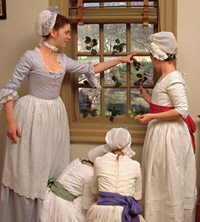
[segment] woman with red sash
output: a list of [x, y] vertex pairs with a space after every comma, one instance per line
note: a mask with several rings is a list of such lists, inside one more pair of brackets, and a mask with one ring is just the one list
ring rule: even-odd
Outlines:
[[144, 200], [144, 213], [146, 222], [194, 222], [196, 194], [196, 168], [194, 150], [194, 139], [193, 134], [196, 128], [194, 123], [188, 115], [188, 104], [186, 95], [185, 82], [181, 74], [175, 68], [174, 61], [177, 51], [177, 44], [174, 35], [170, 32], [160, 32], [150, 36], [150, 51], [152, 63], [157, 72], [162, 73], [154, 88], [151, 97], [143, 87], [140, 88], [141, 95], [150, 105], [150, 113], [142, 115], [138, 115], [140, 123], [148, 124], [143, 150], [142, 165], [143, 180]]

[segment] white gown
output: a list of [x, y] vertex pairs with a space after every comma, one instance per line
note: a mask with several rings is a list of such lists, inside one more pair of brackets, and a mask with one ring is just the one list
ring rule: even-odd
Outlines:
[[[117, 155], [112, 153], [108, 153], [102, 157], [96, 158], [94, 168], [93, 186], [92, 187], [94, 193], [97, 194], [101, 191], [108, 192], [118, 193], [122, 195], [131, 196], [137, 200], [141, 199], [142, 191], [142, 184], [141, 171], [139, 162], [133, 160], [126, 156], [120, 156], [118, 162], [116, 159]], [[98, 205], [97, 206], [95, 202], [90, 208], [87, 214], [87, 222], [121, 222], [122, 216], [123, 207], [119, 206], [108, 206]], [[143, 217], [139, 214], [140, 222], [144, 221]]]
[[83, 209], [89, 209], [90, 205], [95, 202], [94, 201], [95, 196], [91, 191], [92, 180], [93, 176], [93, 168], [80, 162], [79, 157], [73, 161], [66, 167], [58, 178], [57, 181], [61, 183], [69, 192], [78, 197], [71, 202], [65, 200], [57, 196], [48, 188], [43, 202], [43, 206], [41, 212], [41, 216], [40, 221], [43, 222], [85, 222], [85, 214]]
[[[145, 219], [148, 222], [194, 222], [194, 210], [196, 198], [196, 172], [195, 157], [188, 128], [182, 119], [177, 119], [175, 120], [153, 120], [149, 122], [143, 149], [142, 168], [144, 193]], [[174, 107], [177, 112], [184, 118], [186, 118], [188, 114], [188, 107], [185, 89], [185, 84], [184, 80], [179, 72], [176, 71], [169, 74], [157, 84], [153, 90], [151, 101], [151, 103], [162, 106]]]

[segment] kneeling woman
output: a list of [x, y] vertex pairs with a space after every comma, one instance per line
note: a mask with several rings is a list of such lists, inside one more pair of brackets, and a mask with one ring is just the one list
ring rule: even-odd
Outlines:
[[95, 202], [95, 195], [91, 192], [91, 188], [93, 175], [93, 163], [96, 157], [104, 154], [102, 146], [98, 146], [88, 152], [88, 160], [78, 158], [71, 162], [63, 171], [57, 180], [53, 178], [48, 181], [48, 187], [43, 204], [43, 209], [42, 207], [40, 222], [84, 222], [86, 213], [89, 208], [91, 204]]
[[137, 201], [141, 199], [142, 191], [142, 184], [140, 164], [136, 161], [129, 158], [135, 154], [131, 148], [131, 138], [130, 134], [127, 129], [119, 128], [114, 128], [107, 132], [106, 138], [106, 144], [104, 149], [107, 153], [103, 157], [99, 157], [95, 160], [94, 167], [94, 174], [93, 181], [92, 190], [95, 194], [99, 194], [97, 203], [92, 205], [89, 210], [87, 214], [87, 222], [104, 222], [108, 221], [117, 222], [123, 222], [128, 221], [135, 222], [144, 221], [143, 217], [141, 216], [142, 210], [140, 206]]

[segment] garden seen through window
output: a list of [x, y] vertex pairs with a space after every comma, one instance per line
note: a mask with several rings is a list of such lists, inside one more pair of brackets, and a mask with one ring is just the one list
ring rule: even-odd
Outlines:
[[[149, 88], [150, 92], [153, 86], [154, 80], [154, 70], [148, 52], [149, 36], [154, 33], [154, 25], [149, 23], [149, 26], [143, 26], [143, 24], [119, 24], [91, 24], [77, 25], [77, 34], [78, 32], [77, 41], [78, 47], [77, 56], [78, 60], [84, 62], [90, 61], [94, 64], [123, 56], [135, 52], [140, 52], [140, 54], [135, 57], [141, 64], [139, 72], [147, 76], [148, 80], [144, 82], [144, 86]], [[89, 107], [92, 109], [97, 109], [97, 114], [104, 117], [110, 114], [109, 109], [115, 108], [120, 111], [120, 115], [128, 116], [128, 110], [134, 107], [137, 112], [148, 112], [148, 105], [141, 96], [139, 92], [139, 86], [134, 85], [138, 78], [137, 75], [138, 72], [130, 64], [121, 64], [111, 68], [103, 73], [96, 75], [101, 84], [102, 89], [100, 92], [96, 89], [90, 88], [88, 84], [85, 84], [86, 78], [80, 74], [78, 76], [79, 110], [79, 114], [83, 114], [83, 109]], [[90, 37], [91, 40], [95, 39], [98, 44], [93, 47], [96, 51], [95, 55], [91, 53], [91, 51], [87, 49], [85, 41], [86, 36]], [[119, 44], [124, 43], [124, 47], [120, 53], [112, 52], [114, 51], [113, 47], [117, 45], [116, 41], [118, 38]], [[121, 86], [117, 87], [113, 78], [114, 75], [122, 84]]]

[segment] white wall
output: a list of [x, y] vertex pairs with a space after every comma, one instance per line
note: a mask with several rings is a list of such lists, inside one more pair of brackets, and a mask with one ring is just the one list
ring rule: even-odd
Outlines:
[[200, 185], [200, 119], [196, 116], [200, 114], [200, 67], [199, 69], [200, 61], [200, 54], [199, 56], [200, 48], [200, 27], [199, 29], [200, 15], [199, 11], [200, 5], [200, 1], [196, 0], [178, 0], [178, 13], [177, 38], [179, 50], [178, 52], [177, 69], [182, 72], [186, 73], [186, 78], [185, 76], [187, 86], [189, 89], [188, 98], [190, 114], [195, 121], [197, 125], [197, 130], [195, 134], [196, 144], [196, 149], [197, 171], [197, 178], [198, 188]]
[[[0, 39], [0, 44], [1, 48], [0, 53], [0, 88], [2, 88], [8, 80], [16, 63], [25, 50], [34, 48], [38, 42], [38, 38], [34, 32], [34, 24], [39, 12], [48, 7], [49, 2], [46, 0], [41, 1], [39, 0], [22, 0], [18, 1], [7, 1], [7, 20], [0, 20], [0, 28], [1, 32]], [[186, 82], [190, 91], [188, 97], [190, 108], [190, 113], [197, 124], [196, 140], [197, 144], [197, 151], [198, 187], [200, 184], [200, 176], [199, 178], [200, 170], [200, 141], [199, 137], [200, 133], [200, 119], [197, 118], [197, 114], [200, 114], [200, 73], [198, 65], [200, 65], [198, 52], [200, 52], [199, 48], [200, 38], [200, 31], [199, 27], [200, 15], [199, 11], [200, 5], [200, 1], [194, 0], [178, 0], [178, 30], [177, 32], [178, 36], [177, 40], [178, 40], [179, 49], [177, 65], [178, 70], [187, 73]], [[100, 144], [85, 144], [73, 143], [71, 146], [71, 160], [79, 156], [87, 158], [87, 154], [88, 150]], [[2, 153], [4, 141], [5, 121], [4, 111], [0, 116], [0, 169], [2, 166]], [[135, 157], [137, 160], [141, 161], [142, 150], [142, 146], [134, 146], [133, 148], [137, 153]], [[27, 92], [27, 82], [25, 81], [20, 89], [19, 94], [22, 95]]]

